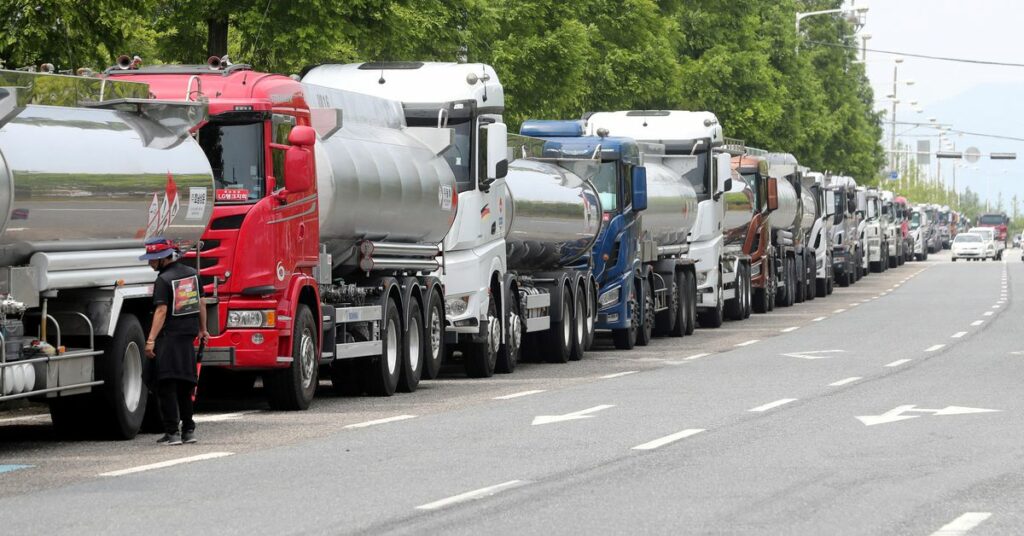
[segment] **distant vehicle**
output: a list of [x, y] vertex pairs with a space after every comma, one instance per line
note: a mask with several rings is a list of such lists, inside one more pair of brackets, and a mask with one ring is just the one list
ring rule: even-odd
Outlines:
[[951, 245], [952, 261], [954, 262], [958, 259], [966, 259], [971, 260], [986, 259], [990, 257], [995, 257], [995, 246], [987, 239], [980, 234], [972, 233], [959, 233], [953, 240]]
[[985, 242], [992, 245], [993, 253], [991, 257], [995, 260], [1001, 260], [1003, 251], [1003, 243], [997, 239], [997, 237], [995, 229], [991, 227], [973, 227], [968, 230], [968, 233], [979, 234]]
[[989, 213], [978, 216], [977, 227], [990, 227], [996, 230], [995, 240], [1003, 242], [1005, 248], [1009, 240], [1008, 231], [1008, 227], [1009, 219], [1005, 213]]
[[1013, 238], [1013, 247], [1020, 247], [1021, 241], [1021, 234], [1015, 234]]

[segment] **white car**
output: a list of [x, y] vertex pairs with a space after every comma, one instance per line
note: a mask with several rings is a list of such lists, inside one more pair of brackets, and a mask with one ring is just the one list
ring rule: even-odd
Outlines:
[[981, 259], [986, 260], [990, 258], [994, 259], [996, 255], [995, 246], [990, 237], [987, 237], [980, 233], [977, 233], [973, 232], [960, 233], [956, 236], [951, 245], [952, 261], [956, 261], [958, 258], [975, 260]]

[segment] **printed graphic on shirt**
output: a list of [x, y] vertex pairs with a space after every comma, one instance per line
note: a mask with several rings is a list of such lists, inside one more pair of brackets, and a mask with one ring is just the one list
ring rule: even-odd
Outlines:
[[195, 314], [199, 313], [200, 302], [198, 278], [194, 275], [186, 278], [176, 280], [172, 282], [173, 301], [172, 316], [179, 316]]

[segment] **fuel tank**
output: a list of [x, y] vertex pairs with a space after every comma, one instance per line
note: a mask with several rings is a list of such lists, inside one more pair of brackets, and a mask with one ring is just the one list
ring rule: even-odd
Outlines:
[[149, 236], [163, 236], [188, 246], [198, 241], [213, 212], [213, 176], [205, 153], [173, 114], [205, 114], [205, 106], [162, 103], [132, 104], [122, 110], [66, 106], [12, 105], [20, 88], [0, 88], [0, 189], [0, 266], [24, 265], [34, 253], [138, 249]]
[[[448, 137], [447, 143], [431, 146], [416, 133], [423, 131], [405, 127], [400, 103], [332, 89], [319, 88], [319, 95], [330, 95], [330, 105], [342, 110], [363, 110], [369, 104], [387, 117], [345, 113], [341, 128], [318, 129], [315, 151], [320, 206], [319, 213], [321, 240], [331, 255], [335, 273], [342, 274], [357, 269], [359, 260], [358, 244], [365, 240], [381, 243], [417, 245], [439, 244], [453, 224], [456, 212], [457, 197], [454, 172], [439, 153], [450, 144], [451, 131], [446, 129], [429, 129], [435, 135], [442, 134]], [[313, 93], [307, 84], [303, 86], [307, 93]]]
[[529, 271], [553, 269], [570, 265], [588, 255], [600, 231], [602, 211], [598, 191], [591, 182], [565, 168], [550, 163], [518, 158], [509, 165], [504, 201], [509, 220], [506, 225], [506, 250], [509, 269]]
[[690, 231], [696, 222], [697, 214], [697, 197], [693, 186], [679, 174], [663, 164], [653, 161], [648, 161], [644, 164], [647, 174], [648, 208], [641, 213], [641, 226], [646, 237], [651, 240], [659, 247], [677, 246], [685, 244]]
[[773, 230], [785, 230], [793, 232], [797, 232], [797, 227], [801, 225], [800, 201], [792, 184], [786, 180], [780, 179], [777, 181], [778, 203], [778, 208], [770, 214], [770, 220], [771, 226]]

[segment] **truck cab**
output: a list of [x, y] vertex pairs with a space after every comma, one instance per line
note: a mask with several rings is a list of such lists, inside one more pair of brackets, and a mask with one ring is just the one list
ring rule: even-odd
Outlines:
[[815, 292], [818, 297], [824, 297], [831, 293], [834, 283], [833, 249], [832, 243], [835, 209], [835, 192], [827, 187], [828, 178], [825, 174], [818, 172], [809, 172], [805, 176], [808, 182], [807, 186], [812, 191], [818, 207], [818, 216], [810, 242], [815, 251]]
[[766, 313], [774, 309], [776, 292], [775, 264], [776, 250], [771, 237], [770, 214], [778, 208], [777, 187], [777, 179], [769, 175], [769, 165], [762, 150], [744, 148], [743, 154], [732, 157], [732, 168], [735, 173], [734, 180], [743, 181], [753, 194], [752, 204], [754, 213], [743, 247], [743, 252], [750, 256], [752, 299], [753, 312]]
[[865, 190], [865, 236], [867, 256], [869, 268], [872, 272], [882, 272], [889, 268], [889, 223], [883, 210], [883, 203], [881, 194], [877, 189], [869, 188]]
[[859, 241], [856, 190], [856, 183], [852, 177], [844, 176], [831, 176], [827, 188], [834, 192], [835, 210], [832, 239], [834, 272], [840, 286], [848, 286], [856, 280], [860, 267], [862, 252]]

